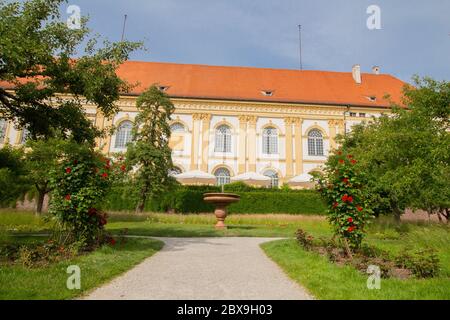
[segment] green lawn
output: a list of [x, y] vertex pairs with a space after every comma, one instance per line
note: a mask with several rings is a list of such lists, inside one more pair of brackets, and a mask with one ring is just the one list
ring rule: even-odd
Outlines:
[[[304, 286], [318, 299], [450, 299], [450, 227], [433, 223], [416, 223], [408, 222], [397, 225], [390, 219], [378, 219], [370, 226], [366, 242], [394, 254], [409, 248], [435, 248], [438, 252], [442, 269], [438, 277], [433, 279], [381, 280], [381, 290], [367, 290], [366, 285], [367, 276], [350, 267], [338, 267], [316, 253], [307, 252], [301, 249], [292, 238], [297, 229], [301, 228], [316, 237], [330, 237], [332, 233], [326, 220], [321, 216], [273, 215], [230, 215], [226, 221], [229, 229], [220, 231], [214, 229], [215, 217], [211, 214], [180, 215], [174, 214], [110, 214], [107, 230], [115, 234], [122, 233], [126, 228], [129, 235], [186, 237], [225, 236], [250, 236], [291, 238], [267, 243], [262, 246], [267, 255], [282, 267], [290, 277]], [[65, 290], [66, 267], [73, 262], [66, 262], [46, 268], [31, 270], [16, 266], [3, 268], [0, 272], [0, 298], [71, 298], [81, 293]], [[145, 239], [133, 239], [123, 248], [115, 248], [105, 247], [91, 254], [75, 259], [85, 273], [82, 282], [83, 289], [87, 290], [100, 284], [128, 269], [160, 248], [161, 243]], [[51, 221], [46, 222], [30, 213], [23, 213], [0, 211], [0, 241], [12, 241], [18, 234], [43, 233], [48, 232], [52, 226]]]
[[263, 249], [269, 257], [282, 267], [285, 272], [294, 280], [306, 287], [317, 299], [441, 299], [450, 300], [450, 227], [434, 224], [419, 224], [407, 223], [396, 229], [389, 223], [380, 222], [371, 227], [367, 242], [372, 245], [383, 249], [393, 254], [399, 253], [406, 248], [433, 248], [437, 250], [440, 261], [441, 270], [438, 277], [430, 279], [410, 279], [406, 280], [390, 279], [381, 279], [381, 290], [367, 290], [367, 276], [348, 266], [338, 266], [329, 262], [327, 258], [316, 253], [303, 250], [293, 239], [273, 241], [262, 245]]
[[49, 219], [45, 219], [46, 216], [37, 216], [31, 212], [23, 211], [17, 211], [2, 209], [0, 209], [0, 235], [5, 232], [8, 233], [35, 232], [37, 233], [42, 232], [47, 232], [52, 229], [53, 223]]
[[189, 215], [171, 214], [146, 214], [137, 216], [129, 214], [111, 214], [110, 221], [107, 226], [107, 229], [114, 233], [124, 229], [128, 229], [128, 234], [155, 236], [188, 237], [242, 236], [257, 237], [292, 237], [295, 232], [299, 227], [307, 229], [317, 235], [325, 236], [330, 234], [330, 229], [325, 219], [320, 216], [307, 216], [275, 214], [235, 214], [227, 216], [226, 223], [228, 227], [226, 230], [215, 230], [214, 225], [216, 220], [213, 214], [193, 214]]
[[354, 299], [362, 300], [371, 299], [394, 299], [398, 300], [403, 299], [450, 299], [450, 278], [446, 276], [447, 270], [439, 277], [431, 279], [410, 279], [406, 280], [390, 279], [381, 279], [381, 288], [372, 290], [367, 289], [367, 276], [348, 266], [337, 266], [329, 262], [328, 259], [315, 253], [305, 251], [298, 246], [295, 240], [290, 239], [288, 240], [281, 240], [265, 243], [261, 246], [268, 256], [273, 260], [294, 280], [306, 288], [316, 299], [343, 299], [341, 300]]
[[[227, 230], [215, 230], [214, 225], [216, 220], [213, 214], [193, 214], [187, 215], [150, 213], [141, 215], [118, 213], [110, 213], [106, 229], [112, 233], [120, 233], [127, 228], [127, 234], [134, 235], [180, 237], [203, 237], [226, 236], [289, 237], [292, 237], [298, 227], [304, 228], [317, 235], [325, 236], [330, 234], [329, 226], [323, 216], [309, 216], [274, 214], [238, 214], [230, 215], [226, 220]], [[32, 213], [0, 210], [0, 235], [2, 231], [11, 234], [50, 233], [53, 225], [50, 217], [37, 217]]]
[[[122, 245], [117, 245], [113, 247], [106, 245], [91, 253], [44, 267], [27, 268], [20, 265], [1, 265], [0, 270], [0, 299], [68, 299], [76, 297], [86, 292], [107, 282], [116, 276], [128, 270], [146, 258], [152, 255], [162, 248], [163, 244], [161, 241], [150, 239], [129, 239]], [[66, 286], [66, 281], [69, 276], [66, 272], [68, 265], [79, 265], [81, 272], [81, 290], [69, 290]], [[26, 241], [41, 241], [43, 240], [30, 237]], [[9, 240], [24, 241], [25, 239], [14, 239], [10, 236]]]

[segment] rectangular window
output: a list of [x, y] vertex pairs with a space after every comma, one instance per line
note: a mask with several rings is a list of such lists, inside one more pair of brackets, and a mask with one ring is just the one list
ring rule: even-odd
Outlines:
[[350, 112], [350, 117], [355, 117], [358, 115], [354, 112]]
[[231, 152], [231, 135], [223, 134], [225, 135], [216, 134], [215, 139], [215, 152]]
[[30, 133], [28, 129], [25, 128], [22, 130], [20, 144], [25, 144], [29, 137]]
[[221, 152], [223, 149], [223, 140], [221, 135], [216, 134], [215, 137], [215, 152]]
[[322, 156], [324, 155], [323, 140], [321, 139], [308, 138], [308, 155], [313, 156]]
[[7, 124], [7, 123], [4, 119], [0, 119], [0, 143], [3, 143], [5, 139]]
[[308, 154], [311, 155], [315, 155], [315, 140], [313, 139], [308, 139]]
[[224, 145], [225, 147], [223, 152], [231, 152], [231, 136], [229, 135], [224, 135]]
[[323, 149], [323, 141], [321, 138], [320, 140], [316, 140], [316, 155], [318, 155], [322, 156], [324, 154]]
[[277, 144], [278, 146], [277, 140], [277, 136], [269, 136], [267, 137], [263, 137], [263, 153], [266, 154], [277, 154], [278, 152]]

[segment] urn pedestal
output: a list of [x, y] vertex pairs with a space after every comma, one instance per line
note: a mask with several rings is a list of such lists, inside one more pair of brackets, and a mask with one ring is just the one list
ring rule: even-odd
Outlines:
[[225, 229], [227, 228], [224, 222], [226, 218], [227, 214], [227, 207], [232, 203], [238, 202], [240, 200], [240, 196], [236, 194], [228, 193], [205, 193], [203, 198], [206, 203], [212, 203], [215, 207], [214, 213], [216, 217], [217, 221], [215, 228], [218, 229]]

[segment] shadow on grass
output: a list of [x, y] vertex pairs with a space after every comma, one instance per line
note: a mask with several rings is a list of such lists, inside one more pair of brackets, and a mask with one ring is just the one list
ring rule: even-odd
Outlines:
[[[143, 251], [151, 249], [158, 251], [163, 248], [164, 244], [162, 241], [155, 239], [145, 239], [133, 238], [119, 238], [114, 246], [110, 246], [111, 249], [114, 249], [114, 251], [126, 251], [130, 252], [135, 251]], [[106, 250], [108, 247], [106, 244]]]
[[[222, 236], [224, 235], [219, 233], [222, 231], [211, 230], [205, 229], [189, 229], [185, 227], [181, 227], [167, 226], [162, 225], [158, 226], [152, 226], [152, 228], [127, 228], [127, 235], [149, 236], [158, 237], [215, 237]], [[117, 229], [109, 229], [110, 232], [117, 235], [122, 234], [125, 228], [119, 228]]]
[[108, 231], [117, 235], [123, 234], [160, 237], [293, 237], [295, 230], [291, 228], [280, 228], [263, 226], [241, 225], [228, 225], [228, 228], [224, 230], [216, 230], [213, 225], [203, 225], [173, 224], [169, 224], [149, 223], [144, 226], [133, 224], [124, 224], [110, 225]]
[[254, 226], [244, 225], [229, 225], [226, 227], [230, 230], [249, 230], [256, 229], [258, 228]]

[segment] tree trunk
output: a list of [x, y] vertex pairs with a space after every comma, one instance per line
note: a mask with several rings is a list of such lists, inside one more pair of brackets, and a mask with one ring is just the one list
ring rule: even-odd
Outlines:
[[141, 191], [140, 196], [140, 198], [136, 207], [135, 213], [142, 213], [144, 210], [145, 205], [147, 197], [148, 186], [146, 184]]
[[438, 211], [438, 213], [439, 215], [444, 217], [446, 221], [445, 221], [448, 225], [449, 221], [449, 209], [445, 208], [444, 210], [443, 208]]
[[438, 210], [436, 213], [438, 217], [439, 222], [442, 223], [443, 223], [442, 216], [441, 218], [441, 214]]
[[400, 223], [401, 221], [400, 216], [401, 218], [402, 211], [398, 208], [394, 208], [393, 212], [395, 221], [396, 223]]
[[38, 197], [36, 203], [36, 212], [35, 210], [36, 215], [40, 215], [42, 212], [43, 205], [45, 196], [46, 194], [47, 193], [45, 188], [41, 189], [37, 188], [38, 193]]
[[346, 238], [343, 238], [344, 243], [344, 247], [347, 255], [352, 261], [353, 259], [352, 253], [350, 247]]

